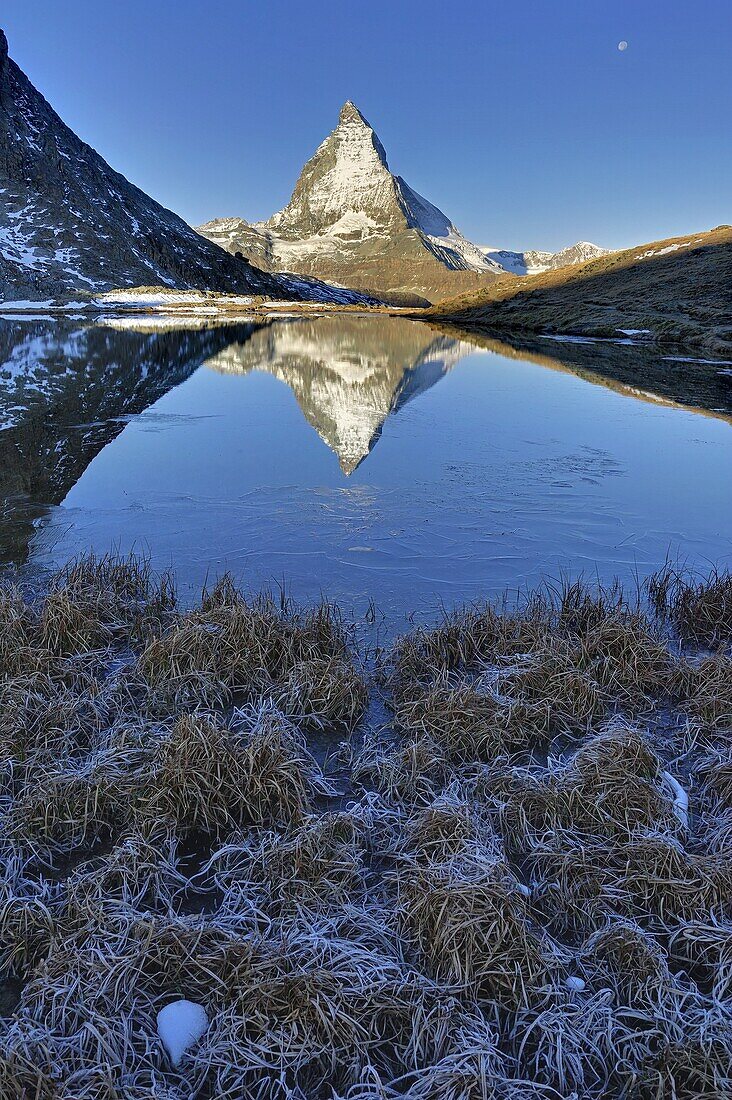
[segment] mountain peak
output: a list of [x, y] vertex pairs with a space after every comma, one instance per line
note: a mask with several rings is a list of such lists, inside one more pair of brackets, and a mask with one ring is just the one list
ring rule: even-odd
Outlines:
[[238, 250], [264, 268], [306, 275], [327, 270], [334, 281], [357, 288], [373, 286], [376, 293], [401, 294], [402, 288], [411, 299], [423, 300], [423, 294], [442, 296], [445, 287], [476, 288], [484, 276], [497, 274], [501, 269], [461, 235], [449, 218], [390, 171], [386, 152], [372, 126], [351, 99], [342, 105], [338, 122], [303, 167], [287, 205], [264, 222], [254, 224], [249, 232], [220, 233], [216, 226], [211, 238], [233, 252]]
[[366, 126], [371, 130], [371, 126], [358, 108], [351, 100], [347, 100], [341, 108], [339, 115], [339, 124], [351, 122], [356, 122]]

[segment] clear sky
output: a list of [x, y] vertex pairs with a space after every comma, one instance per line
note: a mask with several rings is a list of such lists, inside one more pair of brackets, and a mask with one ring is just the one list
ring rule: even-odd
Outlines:
[[285, 203], [303, 163], [335, 124], [341, 103], [349, 97], [360, 107], [385, 144], [392, 169], [442, 209], [477, 243], [516, 248], [557, 248], [582, 238], [614, 248], [732, 222], [732, 0], [256, 0], [3, 0], [0, 16], [14, 58], [70, 126], [127, 177], [194, 224], [222, 214], [264, 219]]

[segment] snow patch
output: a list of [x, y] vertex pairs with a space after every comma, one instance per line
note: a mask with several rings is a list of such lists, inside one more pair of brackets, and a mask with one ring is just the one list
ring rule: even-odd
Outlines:
[[[726, 360], [717, 360], [685, 356], [664, 356], [663, 359], [667, 361], [686, 363], [696, 363], [704, 365], [732, 366], [732, 361]], [[727, 371], [723, 371], [719, 373], [730, 373]]]
[[209, 1025], [208, 1015], [202, 1005], [184, 999], [165, 1005], [157, 1014], [157, 1026], [158, 1034], [167, 1052], [174, 1067], [178, 1067], [185, 1052], [197, 1043], [205, 1033]]
[[540, 338], [552, 340], [557, 342], [583, 344], [593, 344], [597, 342], [596, 338], [573, 335], [549, 334], [542, 334]]
[[673, 808], [675, 814], [684, 828], [688, 828], [689, 822], [689, 812], [688, 814], [689, 803], [688, 794], [678, 782], [668, 771], [663, 771], [662, 777], [674, 795]]
[[579, 992], [584, 991], [586, 984], [584, 980], [576, 976], [570, 976], [565, 979], [565, 984], [567, 989], [573, 992]]

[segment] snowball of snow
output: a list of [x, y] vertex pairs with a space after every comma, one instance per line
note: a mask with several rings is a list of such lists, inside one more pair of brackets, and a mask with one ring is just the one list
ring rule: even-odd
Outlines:
[[207, 1014], [202, 1005], [182, 999], [164, 1006], [157, 1014], [157, 1024], [158, 1034], [171, 1059], [173, 1066], [178, 1066], [184, 1053], [200, 1039], [206, 1031], [209, 1023]]
[[571, 991], [580, 992], [584, 990], [586, 985], [585, 981], [578, 977], [574, 976], [568, 976], [565, 981], [566, 987]]

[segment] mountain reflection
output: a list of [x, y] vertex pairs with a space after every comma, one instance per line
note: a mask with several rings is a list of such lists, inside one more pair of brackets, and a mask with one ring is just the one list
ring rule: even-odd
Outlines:
[[425, 326], [397, 318], [335, 315], [275, 322], [252, 333], [244, 342], [233, 342], [206, 363], [207, 367], [226, 373], [243, 375], [255, 370], [265, 371], [290, 386], [306, 419], [337, 456], [343, 472], [348, 476], [362, 463], [379, 438], [386, 419], [437, 382], [472, 348], [468, 343], [434, 332]]
[[167, 324], [159, 317], [128, 318], [93, 324], [44, 319], [0, 322], [0, 562], [24, 562], [36, 522], [62, 502], [95, 457], [122, 432], [128, 420], [145, 411], [203, 366], [228, 375], [269, 374], [290, 387], [306, 420], [337, 456], [344, 475], [352, 474], [374, 447], [389, 416], [444, 377], [461, 358], [476, 349], [569, 372], [589, 381], [653, 403], [681, 404], [727, 418], [732, 408], [729, 369], [688, 357], [665, 355], [654, 349], [604, 342], [590, 345], [558, 343], [543, 339], [514, 346], [455, 329], [439, 329], [396, 316], [347, 314], [285, 317], [209, 326], [207, 321]]
[[245, 340], [253, 325], [198, 330], [139, 332], [100, 326], [71, 326], [61, 321], [0, 321], [0, 561], [24, 561], [34, 522], [54, 505], [60, 503], [96, 455], [122, 431], [128, 419], [141, 412], [183, 381], [232, 339]]
[[144, 411], [194, 373], [202, 364], [221, 372], [245, 375], [254, 370], [268, 372], [290, 385], [307, 420], [336, 454], [345, 474], [352, 473], [373, 447], [388, 416], [438, 381], [469, 349], [469, 345], [403, 319], [323, 316], [205, 327], [166, 328], [159, 318], [130, 318], [93, 325], [44, 320], [0, 321], [0, 561], [24, 562], [35, 522], [62, 501], [98, 453], [120, 434], [129, 419]]

